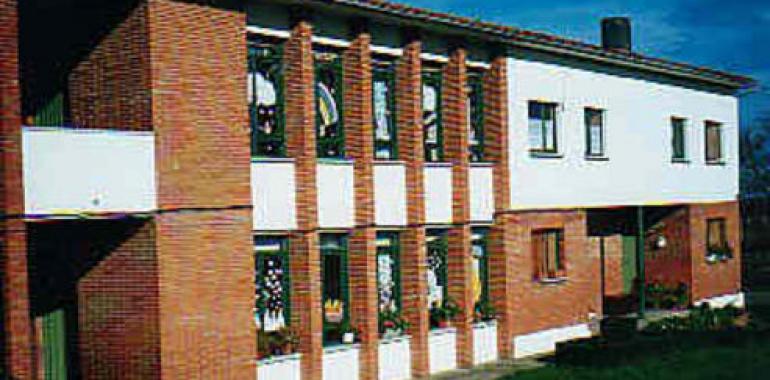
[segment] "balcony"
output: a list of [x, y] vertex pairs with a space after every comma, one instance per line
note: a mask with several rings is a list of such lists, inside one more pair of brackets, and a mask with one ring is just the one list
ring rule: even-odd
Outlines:
[[155, 139], [153, 133], [109, 130], [98, 130], [51, 127], [23, 127], [22, 134], [24, 194], [26, 216], [31, 219], [139, 213], [149, 212], [156, 209], [155, 156]]

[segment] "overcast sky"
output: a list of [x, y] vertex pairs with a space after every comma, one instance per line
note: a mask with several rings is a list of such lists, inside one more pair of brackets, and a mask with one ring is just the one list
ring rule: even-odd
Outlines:
[[742, 96], [742, 120], [744, 124], [761, 115], [770, 116], [770, 0], [653, 0], [649, 1], [619, 0], [485, 0], [400, 0], [409, 4], [469, 16], [522, 28], [548, 32], [593, 43], [599, 43], [599, 20], [605, 16], [630, 16], [632, 21], [634, 49], [640, 53], [728, 71], [750, 76], [760, 81], [763, 88], [757, 94]]

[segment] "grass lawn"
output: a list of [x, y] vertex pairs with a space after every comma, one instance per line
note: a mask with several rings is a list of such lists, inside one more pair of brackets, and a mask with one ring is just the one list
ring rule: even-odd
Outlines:
[[620, 361], [609, 364], [600, 361], [587, 365], [567, 365], [551, 364], [539, 369], [518, 373], [502, 379], [531, 380], [569, 379], [586, 380], [616, 380], [653, 379], [657, 380], [750, 379], [770, 379], [770, 336], [766, 334], [759, 334], [755, 336], [747, 335], [728, 343], [720, 344], [696, 344], [666, 349], [657, 356], [650, 353], [627, 357]]

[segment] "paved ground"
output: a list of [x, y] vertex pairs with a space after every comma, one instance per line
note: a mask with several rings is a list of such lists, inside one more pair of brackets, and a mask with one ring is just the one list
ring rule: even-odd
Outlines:
[[463, 370], [455, 371], [431, 377], [431, 379], [446, 380], [495, 380], [500, 378], [505, 375], [509, 375], [518, 371], [533, 369], [541, 367], [545, 365], [535, 359], [522, 359], [520, 360], [507, 360], [492, 364], [475, 368], [472, 370]]

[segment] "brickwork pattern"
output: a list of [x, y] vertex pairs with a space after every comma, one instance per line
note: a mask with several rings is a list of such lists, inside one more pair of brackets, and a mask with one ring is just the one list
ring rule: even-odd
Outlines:
[[[694, 301], [717, 296], [738, 293], [741, 288], [741, 241], [740, 210], [738, 201], [712, 204], [693, 204], [689, 206], [690, 236], [690, 241], [692, 261], [692, 274], [691, 297]], [[706, 232], [706, 223], [709, 218], [726, 218], [727, 239], [733, 253], [733, 258], [727, 261], [710, 264], [705, 260], [707, 239]]]
[[[676, 286], [682, 283], [690, 285], [692, 278], [692, 267], [691, 263], [697, 254], [693, 255], [690, 248], [690, 235], [689, 206], [674, 211], [659, 222], [656, 227], [648, 231], [646, 239], [645, 264], [645, 280], [646, 284], [655, 283], [660, 283], [670, 286]], [[662, 248], [655, 247], [655, 241], [660, 235], [666, 238], [666, 246]], [[705, 253], [700, 258], [705, 258]]]
[[614, 235], [595, 239], [597, 245], [595, 249], [601, 249], [599, 245], [603, 244], [604, 248], [604, 257], [603, 261], [604, 269], [604, 296], [613, 297], [619, 297], [625, 295], [623, 269], [623, 239], [622, 235]]

